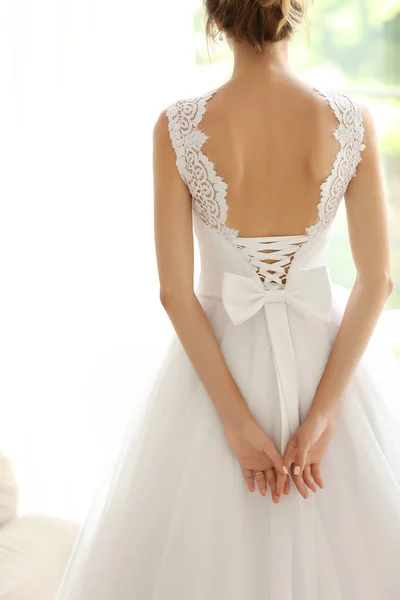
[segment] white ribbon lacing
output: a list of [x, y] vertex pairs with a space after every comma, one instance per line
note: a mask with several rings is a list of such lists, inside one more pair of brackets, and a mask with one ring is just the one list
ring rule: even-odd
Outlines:
[[243, 237], [239, 236], [234, 239], [235, 245], [244, 255], [255, 271], [262, 279], [265, 285], [269, 285], [272, 287], [281, 287], [285, 285], [286, 281], [286, 276], [294, 256], [299, 249], [308, 239], [308, 235], [301, 235], [297, 236], [254, 237]]

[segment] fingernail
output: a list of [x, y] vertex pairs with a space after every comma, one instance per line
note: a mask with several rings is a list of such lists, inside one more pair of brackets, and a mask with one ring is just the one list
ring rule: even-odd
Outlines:
[[287, 476], [288, 474], [288, 470], [286, 466], [283, 466], [283, 471]]
[[298, 466], [296, 466], [294, 470], [294, 474], [297, 475], [301, 474], [300, 473], [300, 467]]

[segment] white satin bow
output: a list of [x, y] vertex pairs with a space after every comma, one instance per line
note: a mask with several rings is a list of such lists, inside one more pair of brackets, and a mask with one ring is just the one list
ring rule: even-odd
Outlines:
[[328, 322], [331, 314], [332, 302], [331, 284], [327, 268], [324, 266], [297, 272], [289, 273], [285, 289], [277, 290], [266, 289], [258, 276], [249, 277], [229, 272], [224, 273], [222, 283], [222, 300], [226, 311], [232, 322], [237, 325], [249, 319], [264, 307], [269, 332], [278, 384], [281, 413], [281, 452], [283, 453], [290, 437], [300, 424], [299, 409], [299, 399], [297, 377], [297, 365], [290, 330], [286, 305], [293, 307], [296, 311]]
[[266, 304], [281, 302], [286, 302], [298, 311], [326, 321], [330, 320], [332, 297], [329, 275], [326, 267], [320, 267], [289, 274], [285, 289], [269, 290], [264, 288], [263, 284], [258, 276], [249, 277], [229, 272], [223, 273], [222, 290], [222, 298], [225, 309], [233, 323], [237, 325], [249, 319], [255, 314]]

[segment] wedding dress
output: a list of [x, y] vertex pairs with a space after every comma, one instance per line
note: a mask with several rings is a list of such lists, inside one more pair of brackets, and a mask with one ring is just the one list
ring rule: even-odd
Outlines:
[[[355, 373], [339, 408], [336, 430], [321, 464], [325, 487], [304, 500], [292, 484], [290, 494], [274, 505], [271, 496], [248, 492], [239, 463], [224, 438], [223, 427], [215, 409], [176, 336], [160, 369], [148, 400], [145, 418], [137, 435], [128, 433], [113, 470], [97, 495], [70, 560], [57, 600], [400, 600], [400, 423], [396, 405], [399, 390], [391, 380], [390, 355], [376, 332]], [[336, 116], [338, 151], [331, 173], [321, 188], [317, 222], [298, 236], [247, 238], [227, 226], [227, 183], [216, 173], [215, 166], [202, 151], [208, 137], [199, 127], [215, 89], [199, 98], [174, 102], [167, 109], [171, 141], [176, 153], [176, 165], [192, 196], [194, 229], [200, 249], [201, 271], [196, 293], [213, 328], [225, 360], [256, 420], [282, 452], [289, 438], [306, 416], [341, 321], [346, 299], [330, 281], [326, 261], [332, 225], [340, 203], [362, 157], [364, 129], [360, 107], [350, 96], [314, 90], [324, 97]], [[263, 262], [267, 248], [269, 263]]]

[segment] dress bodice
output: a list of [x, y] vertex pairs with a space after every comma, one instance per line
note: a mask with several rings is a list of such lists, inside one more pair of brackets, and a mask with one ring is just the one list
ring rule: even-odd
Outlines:
[[228, 214], [227, 193], [228, 184], [216, 172], [215, 165], [203, 152], [203, 146], [208, 137], [200, 128], [209, 100], [216, 92], [216, 89], [198, 98], [176, 101], [167, 108], [170, 138], [176, 154], [176, 166], [191, 194], [194, 219], [194, 227], [200, 250], [202, 272], [218, 277], [227, 269], [249, 275], [258, 274], [266, 289], [284, 289], [288, 271], [310, 268], [326, 264], [326, 259], [331, 227], [341, 201], [361, 159], [361, 152], [365, 147], [363, 143], [364, 132], [361, 107], [353, 98], [344, 94], [331, 94], [315, 89], [316, 93], [325, 97], [337, 120], [337, 127], [334, 134], [339, 146], [330, 174], [321, 186], [321, 192], [317, 210], [318, 217], [316, 223], [306, 228], [303, 235], [291, 236], [242, 237], [239, 230], [230, 228], [226, 223]]

